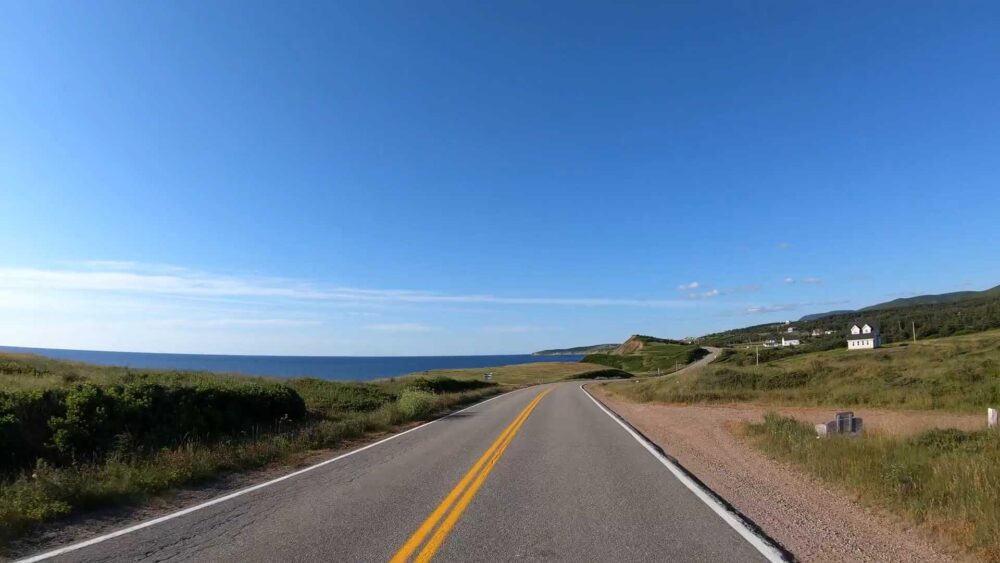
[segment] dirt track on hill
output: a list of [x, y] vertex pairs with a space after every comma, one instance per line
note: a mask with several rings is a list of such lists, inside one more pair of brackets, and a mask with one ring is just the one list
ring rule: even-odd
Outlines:
[[[832, 418], [833, 410], [816, 408], [778, 408], [752, 405], [684, 406], [627, 402], [611, 397], [598, 385], [588, 387], [607, 405], [625, 418], [717, 493], [729, 502], [802, 561], [942, 562], [973, 560], [956, 548], [931, 538], [927, 532], [886, 511], [861, 506], [848, 491], [818, 481], [802, 471], [770, 459], [730, 431], [733, 425], [746, 421], [760, 421], [767, 412], [776, 411], [803, 421], [820, 422]], [[863, 417], [868, 429], [895, 434], [913, 432], [929, 428], [982, 428], [985, 423], [984, 417], [937, 413], [856, 409], [856, 414]]]

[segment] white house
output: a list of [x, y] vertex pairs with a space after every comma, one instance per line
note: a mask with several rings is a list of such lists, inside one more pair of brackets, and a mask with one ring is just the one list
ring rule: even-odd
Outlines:
[[782, 337], [781, 344], [782, 347], [796, 346], [800, 345], [800, 340], [797, 338], [788, 338]]
[[881, 343], [879, 326], [877, 322], [871, 321], [859, 321], [851, 326], [847, 340], [849, 350], [872, 349], [880, 347]]
[[775, 339], [771, 338], [769, 339], [768, 339], [763, 342], [763, 346], [766, 348], [772, 348], [777, 346], [777, 342]]

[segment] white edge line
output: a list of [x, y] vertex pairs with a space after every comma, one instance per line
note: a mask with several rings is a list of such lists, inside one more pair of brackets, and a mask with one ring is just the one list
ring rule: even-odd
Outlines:
[[650, 453], [659, 461], [670, 470], [673, 475], [728, 524], [732, 528], [762, 554], [765, 558], [774, 563], [788, 561], [783, 553], [773, 545], [762, 538], [745, 524], [743, 520], [735, 515], [699, 484], [690, 478], [686, 472], [656, 449], [651, 443], [626, 424], [616, 415], [592, 396], [581, 383], [580, 388], [595, 404], [624, 429]]
[[45, 560], [90, 546], [177, 518], [214, 505], [218, 504], [303, 474], [380, 445], [410, 433], [427, 427], [444, 419], [520, 390], [518, 389], [500, 394], [457, 411], [378, 441], [266, 482], [251, 486], [197, 505], [103, 535], [87, 540], [15, 561], [14, 563], [32, 563]]

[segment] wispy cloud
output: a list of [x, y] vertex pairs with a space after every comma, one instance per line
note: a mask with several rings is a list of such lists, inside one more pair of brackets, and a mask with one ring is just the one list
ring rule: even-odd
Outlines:
[[791, 277], [785, 277], [782, 281], [786, 284], [794, 284], [798, 283], [807, 284], [811, 284], [815, 285], [824, 283], [821, 278], [814, 276], [808, 276], [803, 278], [798, 279]]
[[799, 304], [776, 304], [774, 305], [766, 305], [750, 307], [745, 310], [745, 313], [750, 314], [758, 314], [776, 312], [793, 310], [798, 308]]
[[494, 325], [490, 326], [484, 326], [481, 330], [485, 332], [508, 334], [517, 334], [545, 332], [560, 330], [558, 327], [526, 325]]
[[700, 283], [697, 281], [693, 281], [687, 284], [682, 284], [677, 286], [677, 290], [682, 291], [687, 291], [700, 288]]
[[791, 243], [785, 242], [782, 242], [778, 243], [777, 248], [780, 250], [787, 250], [791, 248], [792, 247]]
[[692, 299], [703, 299], [716, 297], [722, 294], [718, 289], [712, 289], [710, 290], [698, 293], [691, 293], [687, 296]]
[[288, 327], [318, 325], [323, 322], [316, 319], [274, 318], [210, 318], [206, 319], [156, 319], [145, 322], [148, 326], [175, 327], [227, 328], [234, 327]]
[[384, 323], [380, 324], [374, 324], [363, 327], [366, 330], [395, 333], [408, 333], [431, 332], [439, 330], [438, 328], [420, 323]]
[[648, 307], [657, 308], [690, 306], [684, 300], [605, 297], [501, 296], [489, 294], [447, 294], [423, 290], [344, 287], [284, 278], [242, 277], [210, 273], [178, 268], [166, 271], [157, 266], [152, 268], [125, 262], [115, 262], [110, 266], [103, 262], [89, 262], [90, 268], [73, 270], [18, 268], [0, 268], [0, 290], [51, 290], [174, 296], [223, 299], [234, 298], [281, 299], [346, 303], [397, 303], [476, 304], [605, 307]]
[[846, 300], [830, 300], [830, 301], [794, 303], [764, 305], [752, 306], [743, 311], [747, 314], [756, 314], [796, 310], [808, 307], [820, 307], [839, 306], [850, 302]]

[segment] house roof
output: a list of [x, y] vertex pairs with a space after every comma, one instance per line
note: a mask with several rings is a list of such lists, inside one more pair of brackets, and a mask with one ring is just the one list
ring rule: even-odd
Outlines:
[[871, 320], [861, 319], [853, 322], [848, 328], [849, 329], [854, 326], [861, 328], [866, 324], [870, 326], [874, 331], [880, 331], [880, 326], [878, 322]]

